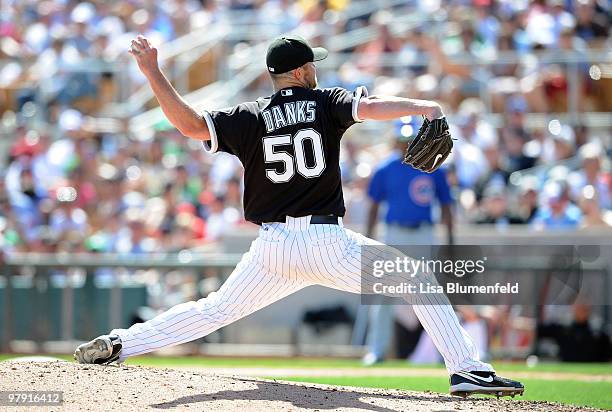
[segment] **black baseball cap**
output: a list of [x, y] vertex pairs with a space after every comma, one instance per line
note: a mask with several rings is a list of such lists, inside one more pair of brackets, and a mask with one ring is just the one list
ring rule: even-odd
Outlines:
[[298, 36], [289, 35], [274, 39], [268, 48], [266, 58], [266, 64], [269, 72], [275, 74], [281, 74], [295, 69], [303, 65], [308, 62], [319, 61], [324, 59], [328, 56], [328, 52], [325, 48], [319, 47], [312, 48], [304, 39]]

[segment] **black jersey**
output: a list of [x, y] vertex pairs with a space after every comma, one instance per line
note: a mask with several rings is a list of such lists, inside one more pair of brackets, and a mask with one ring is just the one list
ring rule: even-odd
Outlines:
[[238, 156], [245, 169], [244, 209], [246, 219], [254, 223], [271, 222], [284, 222], [286, 216], [299, 217], [309, 215], [329, 215], [344, 216], [345, 211], [339, 164], [340, 140], [346, 130], [359, 120], [357, 114], [358, 101], [366, 89], [360, 87], [353, 93], [342, 88], [314, 89], [293, 87], [283, 89], [270, 96], [222, 110], [204, 112], [203, 117], [209, 128], [211, 140], [204, 145], [209, 152], [223, 151]]

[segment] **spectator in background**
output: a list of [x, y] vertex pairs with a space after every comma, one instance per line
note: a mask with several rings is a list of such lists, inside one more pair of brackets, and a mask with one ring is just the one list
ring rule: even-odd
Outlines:
[[73, 187], [76, 192], [76, 197], [75, 201], [77, 206], [85, 210], [89, 214], [93, 214], [96, 207], [97, 207], [96, 200], [96, 190], [93, 181], [95, 178], [85, 171], [85, 167], [78, 166], [70, 172], [67, 184], [68, 187]]
[[460, 26], [458, 32], [452, 33], [453, 35], [439, 43], [431, 38], [426, 41], [435, 69], [435, 73], [441, 77], [441, 90], [445, 90], [447, 94], [443, 98], [448, 101], [452, 108], [456, 109], [465, 98], [478, 96], [481, 89], [485, 87], [488, 76], [484, 68], [468, 62], [456, 60], [452, 57], [466, 57], [473, 61], [477, 61], [483, 58], [486, 47], [482, 40], [476, 34], [474, 27], [470, 21], [462, 21], [452, 27]]
[[555, 45], [558, 41], [559, 34], [564, 28], [573, 27], [575, 23], [572, 15], [563, 9], [563, 0], [539, 0], [531, 2], [527, 14], [527, 23], [526, 30], [533, 43], [537, 43], [546, 46], [550, 46]]
[[509, 173], [532, 167], [536, 164], [537, 158], [531, 155], [525, 148], [526, 144], [531, 138], [531, 137], [524, 125], [525, 113], [528, 109], [527, 104], [521, 96], [512, 96], [508, 101], [508, 105], [507, 110], [508, 114], [505, 120], [506, 124], [500, 131], [507, 162], [506, 169]]
[[411, 63], [408, 68], [415, 77], [427, 74], [427, 64], [425, 64], [429, 52], [428, 48], [428, 41], [425, 34], [426, 28], [419, 26], [409, 32], [399, 54], [402, 58], [404, 60]]
[[[530, 104], [532, 111], [541, 112], [564, 112], [568, 110], [569, 88], [569, 81], [568, 76], [575, 71], [578, 71], [577, 82], [577, 104], [579, 108], [584, 108], [586, 87], [589, 75], [589, 63], [585, 53], [586, 45], [581, 39], [576, 37], [572, 28], [568, 27], [561, 29], [558, 40], [553, 47], [547, 48], [538, 45], [538, 53], [543, 60], [533, 61], [525, 68], [528, 74], [522, 81], [523, 90]], [[564, 58], [569, 55], [581, 58], [585, 63], [565, 62]]]
[[518, 129], [504, 129], [502, 133], [505, 150], [505, 157], [506, 161], [505, 170], [510, 174], [517, 171], [534, 167], [537, 161], [537, 158], [530, 155], [525, 149], [525, 145], [529, 138], [527, 134]]
[[575, 26], [576, 22], [575, 17], [565, 9], [565, 0], [547, 0], [548, 9], [548, 13], [552, 18], [553, 25], [552, 27], [553, 35], [555, 39], [555, 43], [559, 42], [563, 32], [569, 29], [570, 31]]
[[208, 216], [206, 230], [206, 238], [211, 241], [219, 241], [225, 234], [229, 233], [238, 222], [240, 218], [240, 214], [236, 209], [230, 208], [224, 208], [224, 203], [225, 199], [221, 196], [215, 197], [210, 206], [210, 212]]
[[[513, 62], [507, 63], [503, 61], [494, 64], [490, 66], [490, 76], [492, 76], [486, 87], [491, 96], [492, 111], [497, 112], [503, 112], [507, 101], [511, 101], [510, 96], [516, 96], [520, 90], [520, 84], [517, 76], [519, 67], [518, 63]], [[499, 37], [497, 43], [497, 47], [492, 47], [492, 52], [501, 59], [505, 58], [504, 54], [514, 51], [514, 43], [511, 34], [513, 32], [508, 32]]]
[[577, 21], [575, 29], [577, 35], [585, 41], [599, 40], [605, 40], [609, 34], [610, 19], [609, 18], [596, 0], [579, 0], [573, 2], [575, 9], [575, 13]]
[[367, 225], [369, 212], [369, 207], [371, 202], [367, 194], [367, 189], [369, 181], [369, 176], [367, 177], [356, 177], [350, 181], [344, 184], [344, 192], [346, 208], [346, 214], [343, 219], [344, 222], [349, 225], [358, 225], [363, 228]]
[[[458, 184], [463, 188], [472, 188], [476, 183], [487, 171], [487, 160], [482, 150], [483, 144], [490, 145], [494, 145], [498, 143], [487, 141], [491, 139], [481, 139], [477, 131], [478, 127], [478, 115], [473, 114], [460, 114], [458, 121], [460, 128], [453, 130], [451, 125], [451, 134], [457, 138], [455, 148], [451, 154], [450, 161], [455, 165]], [[487, 133], [487, 138], [492, 136]]]
[[492, 183], [485, 188], [475, 223], [480, 224], [495, 224], [499, 229], [511, 224], [520, 224], [527, 223], [525, 219], [511, 214], [508, 209], [507, 195], [504, 184], [496, 183]]
[[164, 204], [164, 209], [165, 213], [160, 225], [161, 230], [163, 234], [168, 234], [171, 232], [172, 228], [175, 223], [176, 213], [176, 209], [179, 202], [178, 201], [176, 193], [173, 189], [173, 185], [170, 183], [166, 183], [162, 195], [162, 200]]
[[589, 130], [589, 129], [586, 125], [579, 123], [574, 127], [575, 135], [576, 148], [580, 148], [584, 145], [590, 141]]
[[582, 168], [570, 174], [568, 179], [571, 189], [572, 197], [577, 200], [582, 194], [582, 190], [590, 185], [595, 191], [595, 195], [590, 198], [597, 197], [600, 209], [612, 209], [612, 195], [610, 192], [610, 174], [602, 171], [602, 162], [603, 158], [601, 145], [597, 142], [591, 142], [581, 147], [579, 151], [579, 156], [582, 162]]
[[188, 202], [192, 204], [196, 203], [199, 193], [199, 185], [197, 185], [196, 180], [189, 176], [187, 169], [184, 164], [180, 164], [175, 167], [174, 172], [175, 175], [172, 184], [180, 201]]
[[359, 58], [356, 66], [361, 70], [372, 75], [378, 75], [389, 74], [389, 71], [385, 69], [381, 63], [386, 53], [398, 53], [401, 49], [402, 45], [398, 38], [392, 35], [388, 24], [392, 16], [386, 11], [381, 11], [372, 15], [371, 21], [372, 25], [378, 31], [378, 35], [371, 41], [359, 47], [358, 46]]
[[537, 230], [565, 230], [578, 228], [582, 219], [582, 213], [578, 207], [570, 201], [569, 193], [569, 189], [566, 184], [555, 181], [551, 181], [546, 183], [542, 192], [540, 203], [541, 205], [532, 221], [532, 226]]
[[341, 159], [340, 160], [341, 175], [343, 183], [350, 182], [356, 178], [356, 170], [359, 163], [358, 157], [360, 153], [360, 147], [353, 141], [349, 139], [342, 139], [343, 148], [340, 155]]
[[60, 238], [65, 236], [71, 232], [75, 232], [85, 234], [88, 228], [88, 217], [84, 210], [78, 206], [76, 201], [77, 195], [75, 188], [68, 186], [58, 187], [55, 193], [55, 197], [57, 204], [50, 216], [50, 227]]
[[242, 193], [241, 180], [236, 177], [229, 179], [224, 196], [225, 198], [225, 206], [236, 210], [242, 218]]
[[201, 244], [205, 237], [206, 229], [206, 225], [202, 219], [197, 216], [195, 207], [189, 203], [183, 203], [177, 207], [178, 213], [176, 217], [176, 223], [171, 233], [168, 237], [163, 239], [164, 243], [164, 250], [176, 252], [186, 249], [191, 249]]
[[582, 189], [580, 197], [578, 199], [578, 203], [583, 214], [582, 228], [601, 227], [612, 227], [612, 211], [608, 210], [601, 210], [596, 189], [591, 185], [587, 185]]
[[538, 211], [538, 189], [539, 187], [537, 178], [532, 176], [522, 177], [520, 184], [519, 191], [518, 206], [516, 216], [525, 223], [530, 223], [536, 215]]
[[96, 184], [96, 214], [99, 217], [101, 226], [109, 219], [119, 213], [120, 209], [120, 202], [118, 189], [122, 183], [122, 178], [117, 169], [113, 166], [107, 163], [103, 163], [98, 168], [95, 180]]
[[5, 175], [7, 191], [12, 192], [21, 190], [22, 184], [23, 172], [27, 170], [28, 178], [28, 182], [23, 184], [32, 185], [32, 195], [38, 198], [42, 198], [46, 196], [50, 186], [50, 173], [48, 165], [44, 158], [44, 151], [48, 148], [47, 141], [41, 142], [40, 135], [34, 131], [27, 131], [25, 127], [20, 125], [17, 129], [16, 138], [9, 152], [9, 164]]
[[478, 38], [482, 39], [483, 43], [488, 47], [494, 47], [498, 41], [498, 38], [501, 27], [499, 20], [495, 15], [491, 0], [475, 0], [474, 4], [476, 11], [477, 20], [476, 27], [476, 31]]
[[477, 201], [481, 200], [486, 189], [492, 187], [498, 187], [502, 188], [507, 185], [510, 173], [506, 168], [505, 162], [497, 145], [491, 144], [484, 148], [484, 154], [488, 164], [486, 173], [479, 178], [475, 185], [474, 191], [475, 191]]
[[17, 220], [16, 223], [19, 227], [21, 232], [26, 236], [23, 240], [27, 242], [35, 237], [37, 226], [43, 223], [42, 216], [39, 206], [43, 196], [35, 190], [35, 186], [33, 172], [31, 168], [31, 158], [29, 157], [20, 157], [13, 162], [9, 168], [6, 175], [6, 188], [12, 209]]
[[549, 137], [544, 140], [542, 144], [542, 149], [540, 157], [541, 162], [545, 164], [555, 163], [572, 157], [575, 153], [575, 134], [571, 126], [565, 125], [561, 125], [557, 130], [553, 130], [555, 133], [550, 133]]
[[133, 254], [135, 255], [155, 252], [159, 250], [159, 246], [155, 239], [149, 236], [147, 232], [148, 231], [142, 210], [136, 207], [134, 207], [127, 210], [125, 214], [128, 230], [123, 232], [121, 238], [117, 240], [117, 252], [124, 254]]
[[2, 251], [9, 252], [17, 250], [27, 245], [27, 239], [23, 232], [13, 208], [6, 189], [5, 181], [3, 175], [4, 171], [0, 171], [0, 250]]

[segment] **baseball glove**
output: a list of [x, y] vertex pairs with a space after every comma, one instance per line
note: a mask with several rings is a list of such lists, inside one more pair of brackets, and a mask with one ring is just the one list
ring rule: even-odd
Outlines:
[[425, 119], [417, 134], [410, 144], [404, 155], [403, 163], [409, 164], [415, 168], [428, 173], [431, 173], [440, 167], [451, 152], [453, 144], [448, 125], [445, 117], [432, 120]]

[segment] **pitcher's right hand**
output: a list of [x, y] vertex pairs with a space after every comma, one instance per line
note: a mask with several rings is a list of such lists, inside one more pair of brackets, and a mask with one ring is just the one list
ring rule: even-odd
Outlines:
[[129, 51], [135, 58], [142, 73], [146, 75], [159, 69], [157, 57], [158, 52], [156, 48], [152, 46], [149, 40], [140, 34], [136, 39], [132, 40]]

